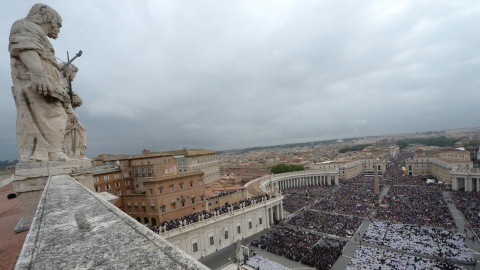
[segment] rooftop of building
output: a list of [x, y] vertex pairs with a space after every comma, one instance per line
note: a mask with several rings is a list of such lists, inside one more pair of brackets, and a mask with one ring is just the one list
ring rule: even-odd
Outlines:
[[144, 182], [145, 183], [151, 183], [158, 182], [180, 178], [193, 176], [204, 175], [204, 172], [200, 171], [193, 171], [191, 172], [183, 172], [172, 174], [159, 176], [153, 177], [147, 177]]
[[190, 149], [184, 148], [180, 150], [167, 151], [162, 153], [167, 153], [170, 155], [183, 155], [187, 157], [202, 156], [207, 155], [218, 154], [218, 152], [210, 150], [204, 149]]
[[160, 157], [174, 156], [183, 155], [189, 157], [202, 156], [207, 155], [218, 154], [218, 152], [210, 150], [204, 149], [190, 149], [184, 148], [180, 150], [165, 151], [163, 152], [151, 151], [147, 149], [143, 149], [141, 154], [128, 155], [126, 154], [101, 154], [94, 158], [94, 160], [99, 161], [107, 162], [108, 161], [114, 161], [138, 159]]
[[7, 194], [16, 193], [11, 182], [0, 188], [0, 240], [0, 261], [3, 269], [13, 269], [15, 265], [18, 255], [19, 255], [28, 232], [26, 231], [15, 233], [14, 229], [20, 218], [20, 213], [19, 198], [9, 199], [7, 198]]

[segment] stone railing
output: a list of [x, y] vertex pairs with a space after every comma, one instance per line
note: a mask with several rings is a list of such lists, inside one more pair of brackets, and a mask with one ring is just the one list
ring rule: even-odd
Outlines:
[[[212, 217], [207, 219], [200, 220], [197, 222], [186, 225], [183, 225], [178, 228], [173, 229], [168, 231], [159, 233], [162, 237], [167, 238], [171, 237], [190, 231], [218, 222], [228, 219], [236, 215], [246, 213], [250, 211], [276, 203], [283, 200], [283, 196], [279, 195], [268, 200], [265, 196], [261, 202], [257, 202], [253, 203], [249, 206], [242, 206], [241, 208], [234, 210], [229, 210], [229, 212], [222, 214], [216, 214]], [[162, 227], [159, 227], [160, 231], [162, 230]]]

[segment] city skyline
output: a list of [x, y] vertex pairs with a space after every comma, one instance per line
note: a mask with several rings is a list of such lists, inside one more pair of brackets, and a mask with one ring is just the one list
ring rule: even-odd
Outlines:
[[[102, 153], [137, 153], [145, 148], [158, 151], [186, 148], [203, 148], [217, 150], [331, 139], [480, 126], [475, 116], [480, 82], [476, 75], [480, 61], [480, 56], [475, 46], [479, 38], [474, 26], [479, 19], [480, 4], [467, 2], [418, 2], [409, 1], [385, 3], [379, 1], [338, 3], [334, 1], [299, 3], [292, 1], [261, 3], [250, 1], [186, 3], [145, 1], [140, 3], [104, 1], [100, 3], [49, 1], [49, 5], [58, 11], [63, 18], [63, 25], [58, 40], [52, 41], [57, 56], [65, 60], [67, 50], [72, 57], [79, 49], [85, 53], [74, 62], [80, 69], [72, 88], [82, 97], [85, 104], [76, 111], [88, 132], [88, 157]], [[1, 69], [0, 114], [0, 161], [18, 157], [15, 139], [15, 106], [10, 90], [9, 57], [6, 49], [0, 56]], [[6, 3], [1, 12], [3, 23], [0, 28], [6, 48], [11, 23], [27, 15], [28, 9], [37, 1]]]

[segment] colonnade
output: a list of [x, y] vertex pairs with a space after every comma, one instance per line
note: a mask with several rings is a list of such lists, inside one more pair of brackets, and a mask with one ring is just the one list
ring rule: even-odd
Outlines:
[[338, 185], [338, 175], [315, 175], [311, 176], [302, 176], [294, 177], [286, 179], [281, 179], [276, 182], [277, 186], [282, 190], [287, 188], [298, 187], [316, 186], [323, 185]]
[[264, 188], [264, 189], [271, 192], [275, 192], [286, 189], [290, 188], [299, 187], [318, 186], [323, 185], [339, 185], [339, 175], [338, 171], [333, 172], [319, 171], [301, 171], [303, 172], [298, 172], [275, 175], [263, 178], [261, 184]]
[[278, 204], [269, 206], [266, 209], [266, 216], [268, 217], [267, 222], [267, 227], [269, 228], [274, 225], [275, 221], [280, 221], [284, 218], [283, 211], [283, 204], [281, 200]]
[[465, 176], [462, 177], [454, 176], [452, 180], [452, 190], [458, 190], [463, 189], [466, 191], [474, 191], [479, 192], [480, 190], [480, 178]]

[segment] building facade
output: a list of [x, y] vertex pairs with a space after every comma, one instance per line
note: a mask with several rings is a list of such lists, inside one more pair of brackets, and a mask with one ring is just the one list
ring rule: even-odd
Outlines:
[[373, 159], [362, 159], [343, 162], [329, 162], [311, 165], [310, 168], [316, 170], [338, 170], [340, 180], [348, 180], [358, 176], [367, 175], [373, 176], [374, 172], [375, 164], [377, 164], [377, 168], [380, 176], [386, 171], [387, 161], [383, 160], [378, 160], [371, 158]]
[[107, 167], [98, 167], [93, 170], [93, 177], [94, 187], [96, 192], [108, 192], [114, 195], [119, 197], [123, 195], [130, 194], [134, 193], [135, 191], [132, 179], [130, 178], [128, 173], [123, 171], [117, 166], [111, 166]]
[[470, 159], [470, 154], [465, 151], [446, 151], [435, 154], [434, 156], [429, 156], [423, 153], [416, 155], [412, 158], [406, 160], [407, 175], [429, 175], [433, 176], [447, 184], [452, 184], [452, 177], [451, 173], [453, 169], [460, 168], [464, 168], [468, 169], [473, 168], [473, 163]]
[[189, 225], [183, 226], [176, 230], [169, 231], [160, 234], [168, 241], [194, 258], [199, 259], [231, 245], [235, 243], [237, 239], [243, 239], [269, 228], [274, 225], [274, 220], [283, 220], [283, 196], [279, 195], [271, 198], [264, 197], [263, 201], [221, 215], [217, 215], [212, 218]]
[[219, 160], [219, 156], [217, 152], [209, 150], [203, 149], [189, 149], [185, 148], [180, 150], [165, 152], [163, 153], [173, 157], [177, 160], [179, 172], [184, 172], [201, 171], [205, 173], [205, 183], [210, 183], [218, 181], [220, 178]]
[[168, 175], [151, 177], [147, 177], [143, 182], [146, 190], [145, 194], [134, 194], [122, 196], [122, 203], [124, 211], [141, 223], [154, 226], [158, 226], [161, 222], [170, 220], [199, 212], [205, 210], [205, 204], [204, 172], [187, 172]]

